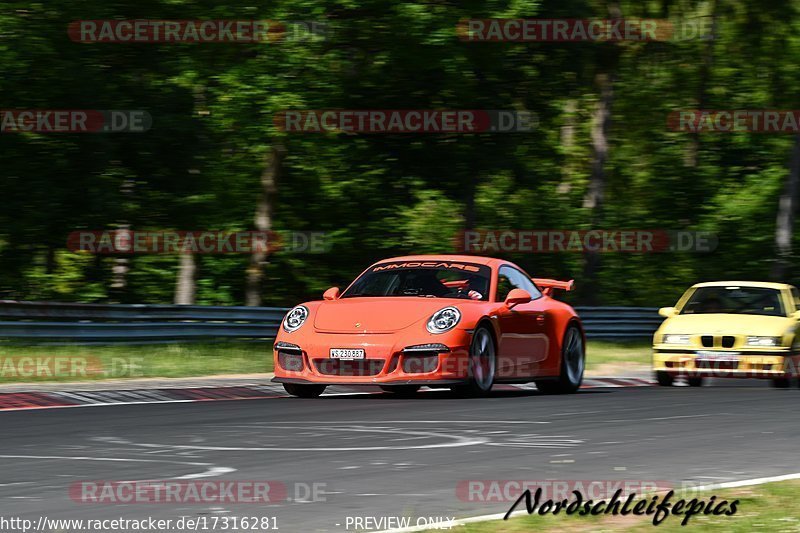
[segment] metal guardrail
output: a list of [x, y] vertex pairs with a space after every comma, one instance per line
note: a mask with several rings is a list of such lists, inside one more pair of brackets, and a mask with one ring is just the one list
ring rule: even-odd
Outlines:
[[228, 338], [249, 339], [269, 339], [274, 337], [287, 309], [237, 306], [225, 307], [210, 306], [86, 304], [0, 301], [0, 338], [35, 344], [56, 341], [67, 341], [75, 343], [151, 343], [178, 342]]
[[[274, 338], [283, 317], [289, 309], [237, 306], [223, 307], [215, 306], [86, 304], [0, 301], [0, 340], [10, 340], [32, 344], [45, 344], [67, 342], [79, 344], [109, 343], [132, 344], [145, 344], [171, 342], [184, 342], [214, 339], [253, 339], [260, 340]], [[623, 307], [577, 307], [589, 338], [628, 339], [650, 337], [662, 321], [655, 308]]]
[[642, 307], [576, 307], [575, 309], [581, 318], [583, 323], [587, 338], [598, 339], [644, 339], [651, 338], [664, 319], [658, 313], [658, 308]]

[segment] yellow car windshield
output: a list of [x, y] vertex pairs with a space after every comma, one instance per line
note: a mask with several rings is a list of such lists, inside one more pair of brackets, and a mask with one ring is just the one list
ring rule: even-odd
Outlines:
[[776, 289], [758, 287], [720, 286], [700, 287], [696, 289], [684, 306], [679, 314], [704, 314], [713, 313], [736, 314], [747, 314], [773, 316], [787, 316], [782, 301], [780, 291]]

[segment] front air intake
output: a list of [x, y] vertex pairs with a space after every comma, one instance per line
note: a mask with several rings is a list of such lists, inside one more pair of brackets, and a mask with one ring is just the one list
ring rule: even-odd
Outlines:
[[381, 359], [349, 360], [329, 359], [324, 359], [318, 358], [313, 360], [315, 366], [321, 374], [335, 376], [373, 376], [379, 374], [387, 361]]
[[435, 371], [437, 369], [439, 361], [439, 355], [434, 353], [435, 354], [421, 355], [416, 355], [412, 356], [408, 355], [404, 355], [402, 365], [403, 372], [408, 373], [427, 373]]

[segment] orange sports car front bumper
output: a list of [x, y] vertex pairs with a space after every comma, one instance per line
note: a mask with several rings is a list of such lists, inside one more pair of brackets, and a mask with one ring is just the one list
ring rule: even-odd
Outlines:
[[[362, 385], [446, 385], [464, 382], [468, 377], [468, 354], [472, 335], [468, 330], [456, 329], [444, 334], [413, 339], [410, 335], [387, 334], [351, 334], [315, 333], [290, 339], [279, 338], [274, 347], [274, 382], [299, 383]], [[363, 350], [363, 358], [343, 360], [331, 357], [331, 350]]]

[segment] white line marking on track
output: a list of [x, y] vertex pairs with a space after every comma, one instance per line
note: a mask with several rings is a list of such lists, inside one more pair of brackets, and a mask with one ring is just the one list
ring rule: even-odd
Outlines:
[[[477, 437], [467, 437], [442, 433], [430, 432], [399, 430], [346, 426], [325, 428], [335, 431], [374, 433], [381, 433], [424, 436], [430, 438], [449, 439], [451, 442], [405, 446], [374, 446], [352, 447], [302, 447], [298, 448], [280, 447], [243, 447], [221, 446], [160, 444], [148, 443], [137, 443], [119, 439], [116, 443], [139, 447], [150, 448], [180, 450], [235, 451], [308, 451], [312, 452], [321, 451], [390, 451], [412, 449], [428, 449], [462, 447], [479, 445], [489, 443], [489, 439]], [[292, 426], [271, 426], [270, 429], [296, 429]]]
[[800, 479], [800, 473], [793, 473], [784, 475], [756, 478], [730, 482], [714, 483], [710, 485], [700, 486], [693, 486], [690, 488], [694, 491], [699, 491], [714, 490], [759, 485], [768, 483]]
[[214, 477], [237, 471], [235, 468], [225, 467], [219, 467], [215, 466], [204, 472], [189, 474], [173, 478], [174, 479], [197, 479], [201, 478]]
[[12, 455], [2, 454], [0, 458], [29, 459], [58, 460], [106, 461], [107, 462], [133, 462], [162, 463], [182, 465], [211, 467], [205, 471], [172, 478], [170, 479], [191, 479], [207, 477], [212, 477], [236, 471], [236, 469], [227, 467], [218, 467], [210, 463], [163, 460], [153, 459], [103, 457], [73, 456], [24, 455]]
[[[383, 424], [434, 424], [438, 425], [445, 424], [463, 425], [486, 424], [499, 424], [503, 425], [516, 424], [550, 424], [553, 422], [547, 421], [530, 421], [508, 420], [473, 420], [469, 419], [463, 420], [386, 420], [382, 419], [376, 422]], [[281, 421], [281, 424], [297, 424], [303, 426], [311, 424], [325, 424], [327, 428], [339, 425], [348, 427], [353, 424], [360, 425], [365, 423], [364, 419], [355, 421], [332, 421], [328, 420], [322, 421], [318, 420], [314, 421], [290, 422]], [[227, 425], [222, 425], [208, 426], [211, 427], [244, 428], [255, 428], [270, 429], [275, 427], [274, 424], [263, 424]]]

